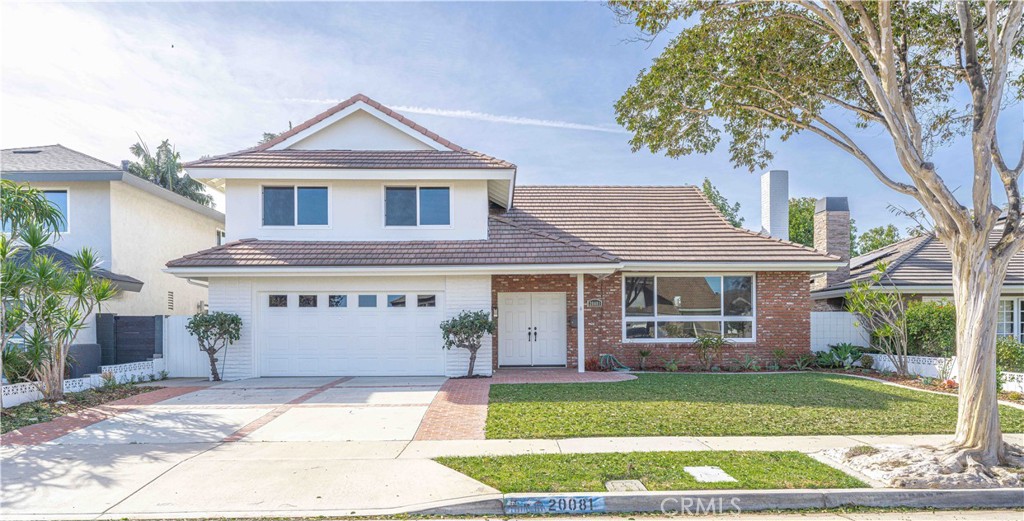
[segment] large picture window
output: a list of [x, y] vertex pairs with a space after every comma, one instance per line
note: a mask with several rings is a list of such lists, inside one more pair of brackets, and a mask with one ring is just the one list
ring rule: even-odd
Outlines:
[[327, 187], [302, 186], [298, 187], [288, 186], [267, 186], [262, 189], [262, 205], [263, 217], [262, 221], [264, 226], [325, 226], [329, 224], [329, 199]]
[[1024, 343], [1024, 299], [1004, 299], [999, 301], [999, 306], [996, 314], [997, 320], [997, 336], [1015, 338]]
[[753, 340], [755, 329], [753, 275], [676, 276], [624, 276], [623, 298], [624, 320], [624, 338], [629, 341], [691, 341], [703, 335], [720, 335], [733, 340]]
[[385, 226], [446, 226], [451, 224], [451, 214], [450, 187], [385, 187]]

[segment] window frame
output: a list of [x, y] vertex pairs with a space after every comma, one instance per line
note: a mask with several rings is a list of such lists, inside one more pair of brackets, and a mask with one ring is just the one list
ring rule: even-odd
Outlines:
[[61, 192], [65, 193], [66, 201], [66, 211], [63, 216], [64, 222], [64, 230], [58, 232], [63, 236], [71, 233], [71, 212], [72, 200], [70, 188], [64, 187], [51, 187], [49, 188], [41, 188], [40, 191], [44, 194], [52, 192]]
[[[1004, 302], [1010, 302], [1011, 321], [1007, 322], [1001, 321], [997, 311], [997, 337], [1005, 337], [1014, 338], [1024, 343], [1024, 312], [1024, 298], [1013, 296], [999, 298], [1000, 305]], [[1013, 330], [1009, 335], [999, 335], [998, 328], [999, 324], [1009, 324]]]
[[[381, 221], [383, 229], [452, 229], [455, 218], [454, 194], [455, 190], [451, 184], [439, 183], [404, 183], [396, 182], [382, 184], [381, 195]], [[415, 210], [416, 224], [410, 225], [387, 225], [387, 190], [390, 188], [411, 188], [415, 189], [415, 198], [416, 206]], [[445, 188], [448, 190], [449, 200], [448, 224], [440, 224], [436, 225], [424, 224], [420, 224], [421, 220], [421, 215], [420, 211], [421, 203], [421, 188]]]
[[[259, 185], [260, 229], [331, 229], [333, 226], [333, 187], [331, 183], [263, 183]], [[271, 225], [265, 224], [264, 205], [264, 196], [265, 188], [291, 188], [293, 193], [293, 224], [289, 225]], [[327, 224], [318, 224], [314, 225], [308, 224], [298, 224], [299, 210], [299, 201], [298, 196], [299, 188], [325, 188], [327, 191]]]
[[[659, 323], [674, 322], [717, 322], [721, 324], [723, 338], [725, 322], [751, 322], [752, 337], [742, 338], [725, 338], [731, 343], [757, 343], [757, 272], [632, 272], [620, 274], [621, 330], [622, 343], [641, 344], [651, 343], [668, 344], [679, 344], [694, 343], [698, 338], [627, 338], [627, 322], [654, 322], [656, 337]], [[652, 308], [652, 316], [627, 316], [625, 279], [634, 277], [654, 277], [654, 283], [652, 288], [653, 294], [657, 295], [658, 277], [688, 277], [692, 278], [719, 277], [721, 285], [720, 304], [720, 315], [672, 315], [658, 316], [656, 300]], [[747, 316], [735, 316], [725, 315], [724, 297], [725, 293], [724, 277], [751, 277], [751, 314]]]

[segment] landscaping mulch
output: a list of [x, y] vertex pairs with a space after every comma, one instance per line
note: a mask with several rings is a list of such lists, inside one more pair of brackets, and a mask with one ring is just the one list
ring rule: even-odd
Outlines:
[[[959, 390], [955, 387], [948, 387], [941, 385], [940, 379], [931, 379], [927, 380], [919, 377], [902, 377], [894, 373], [882, 372], [865, 369], [854, 369], [850, 370], [838, 369], [822, 369], [817, 372], [824, 372], [834, 374], [838, 374], [860, 376], [865, 376], [893, 383], [930, 391], [934, 391], [952, 395], [957, 395]], [[1000, 400], [1016, 403], [1024, 405], [1024, 394], [1016, 392], [1002, 392], [998, 394]], [[929, 385], [928, 381], [932, 381]]]
[[59, 417], [110, 402], [158, 390], [164, 388], [152, 386], [119, 385], [111, 387], [103, 387], [80, 392], [66, 393], [64, 400], [57, 402], [48, 402], [44, 400], [35, 401], [4, 409], [0, 413], [0, 433], [7, 433], [26, 426], [51, 421]]

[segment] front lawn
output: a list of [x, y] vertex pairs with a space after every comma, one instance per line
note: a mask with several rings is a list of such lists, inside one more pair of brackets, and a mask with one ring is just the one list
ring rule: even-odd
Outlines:
[[[638, 479], [650, 490], [755, 489], [840, 488], [858, 488], [868, 486], [856, 479], [798, 452], [761, 452], [702, 451], [698, 452], [648, 452], [589, 454], [539, 454], [493, 457], [441, 457], [437, 461], [505, 493], [526, 492], [597, 492], [606, 490], [605, 482], [611, 480]], [[703, 483], [697, 481], [682, 468], [693, 466], [717, 466], [738, 481], [734, 482]]]
[[143, 387], [124, 384], [87, 390], [82, 392], [66, 393], [63, 403], [49, 402], [41, 400], [3, 409], [0, 424], [0, 433], [6, 433], [33, 424], [47, 422], [64, 415], [113, 401], [160, 389], [162, 387]]
[[[863, 379], [832, 374], [796, 373], [792, 374], [640, 374], [636, 380], [612, 383], [491, 385], [486, 430], [487, 438], [553, 438], [607, 436], [669, 436], [899, 434], [954, 433], [957, 409], [956, 397], [910, 390]], [[1000, 407], [1003, 432], [1024, 432], [1024, 410]]]

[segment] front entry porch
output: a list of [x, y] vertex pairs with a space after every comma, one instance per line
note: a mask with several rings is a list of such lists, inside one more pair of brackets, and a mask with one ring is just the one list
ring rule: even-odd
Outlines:
[[499, 334], [498, 367], [524, 367], [528, 366], [565, 367], [567, 360], [566, 294], [558, 292], [516, 292], [498, 294], [498, 326]]

